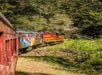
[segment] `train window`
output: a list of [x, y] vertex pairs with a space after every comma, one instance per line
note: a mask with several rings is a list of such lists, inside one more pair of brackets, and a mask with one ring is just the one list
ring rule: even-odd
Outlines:
[[14, 52], [16, 55], [16, 39], [12, 40], [14, 41]]
[[56, 35], [59, 35], [59, 33], [56, 33]]
[[15, 54], [15, 39], [13, 39], [13, 45], [14, 53], [12, 54]]
[[17, 55], [18, 43], [18, 39], [16, 37], [15, 42], [15, 52]]
[[6, 54], [6, 65], [10, 65], [12, 53], [12, 40], [6, 40], [6, 52], [5, 50]]
[[1, 52], [2, 54], [2, 39], [0, 37], [0, 65], [1, 63], [2, 57]]
[[6, 46], [5, 45], [6, 49], [5, 47], [6, 59], [6, 65], [8, 65], [10, 60], [9, 57], [9, 40], [6, 40], [5, 44]]
[[39, 34], [39, 38], [40, 40], [43, 36], [44, 35]]
[[16, 39], [12, 39], [11, 42], [11, 55], [12, 57], [15, 53], [16, 54], [17, 51], [16, 50], [17, 46], [16, 48]]
[[11, 56], [13, 56], [14, 50], [14, 40], [12, 38], [11, 43]]

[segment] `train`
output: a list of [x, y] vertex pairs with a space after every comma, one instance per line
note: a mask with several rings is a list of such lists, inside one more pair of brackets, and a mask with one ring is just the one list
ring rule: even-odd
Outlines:
[[50, 43], [63, 42], [64, 41], [63, 38], [64, 40], [63, 35], [62, 37], [59, 33], [50, 31], [42, 31], [39, 33], [43, 35], [42, 36], [43, 43], [47, 44], [45, 43]]
[[33, 48], [40, 46], [46, 46], [50, 44], [51, 46], [51, 44], [55, 44], [58, 43], [63, 42], [63, 40], [64, 38], [59, 34], [55, 32], [49, 31], [42, 31], [38, 32], [30, 31], [21, 30], [17, 30], [17, 32], [19, 36], [19, 45], [20, 51], [21, 53], [26, 51], [29, 50], [30, 47], [30, 50]]
[[18, 30], [17, 31], [19, 38], [19, 53], [23, 53], [23, 52], [33, 49], [31, 48], [35, 48], [39, 45], [42, 44], [42, 35], [37, 32], [32, 31]]
[[13, 27], [10, 22], [6, 19], [4, 15], [0, 12], [0, 75], [15, 75], [16, 63], [17, 63], [18, 51], [18, 35]]
[[39, 31], [39, 32], [23, 30], [22, 29], [20, 30], [16, 30], [4, 15], [0, 12], [0, 75], [15, 75], [17, 61], [19, 53], [19, 52], [23, 53], [22, 52], [26, 51], [26, 49], [31, 48], [31, 49], [40, 46], [38, 45], [42, 46], [46, 46], [46, 44], [50, 44], [55, 43], [63, 42], [64, 40], [63, 36], [58, 33], [50, 31]]

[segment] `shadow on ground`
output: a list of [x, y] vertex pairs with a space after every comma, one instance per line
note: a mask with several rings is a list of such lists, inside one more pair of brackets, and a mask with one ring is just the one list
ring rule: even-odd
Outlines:
[[40, 73], [30, 73], [18, 71], [17, 70], [16, 75], [52, 75], [52, 74]]
[[48, 56], [20, 56], [24, 58], [26, 58], [30, 59], [28, 58], [37, 60], [46, 61], [51, 63], [60, 64], [58, 65], [65, 67], [63, 68], [67, 68], [71, 66], [73, 67], [73, 64], [68, 61], [68, 60], [61, 57]]

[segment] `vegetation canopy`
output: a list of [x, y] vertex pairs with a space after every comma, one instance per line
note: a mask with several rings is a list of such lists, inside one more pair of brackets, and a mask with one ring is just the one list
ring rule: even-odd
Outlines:
[[28, 29], [37, 31], [42, 30], [55, 30], [57, 32], [63, 33], [66, 37], [71, 36], [77, 34], [81, 34], [86, 36], [96, 38], [94, 37], [99, 37], [99, 36], [102, 32], [102, 1], [100, 0], [16, 0], [0, 0], [0, 8], [1, 12], [3, 12], [9, 19], [13, 24], [14, 26], [18, 28], [22, 28], [26, 30]]
[[[65, 40], [63, 44], [53, 46], [49, 47], [48, 48], [48, 52], [54, 50], [55, 50], [55, 52], [55, 53], [48, 53], [51, 54], [55, 54], [51, 56], [44, 56], [38, 57], [38, 59], [51, 61], [53, 63], [57, 63], [65, 67], [69, 68], [73, 68], [73, 67], [78, 71], [86, 73], [90, 75], [94, 75], [98, 73], [102, 72], [102, 30], [102, 1], [100, 0], [0, 0], [0, 10], [10, 21], [16, 29], [18, 28], [26, 30], [38, 31], [43, 30], [48, 30], [57, 32], [63, 34], [67, 39], [67, 37], [76, 38], [74, 39], [69, 39]], [[84, 38], [89, 38], [87, 39], [82, 39]], [[58, 49], [58, 53], [56, 53], [56, 52]]]

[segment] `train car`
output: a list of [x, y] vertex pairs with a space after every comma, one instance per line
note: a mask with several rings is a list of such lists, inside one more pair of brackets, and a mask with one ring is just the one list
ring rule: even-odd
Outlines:
[[10, 22], [6, 19], [2, 13], [0, 11], [0, 75], [15, 75], [16, 63], [17, 63], [18, 49], [18, 36], [14, 29], [13, 28], [13, 27]]
[[46, 43], [52, 43], [59, 42], [63, 42], [63, 40], [64, 38], [59, 34], [55, 32], [49, 31], [42, 31], [39, 33], [43, 35], [43, 42]]
[[43, 32], [39, 32], [43, 35], [43, 42], [48, 43], [55, 42], [56, 40], [56, 33], [49, 31], [41, 31]]
[[19, 35], [19, 36], [20, 49], [26, 48], [33, 47], [42, 43], [42, 35], [37, 32], [27, 31], [22, 30], [18, 30], [17, 32]]

